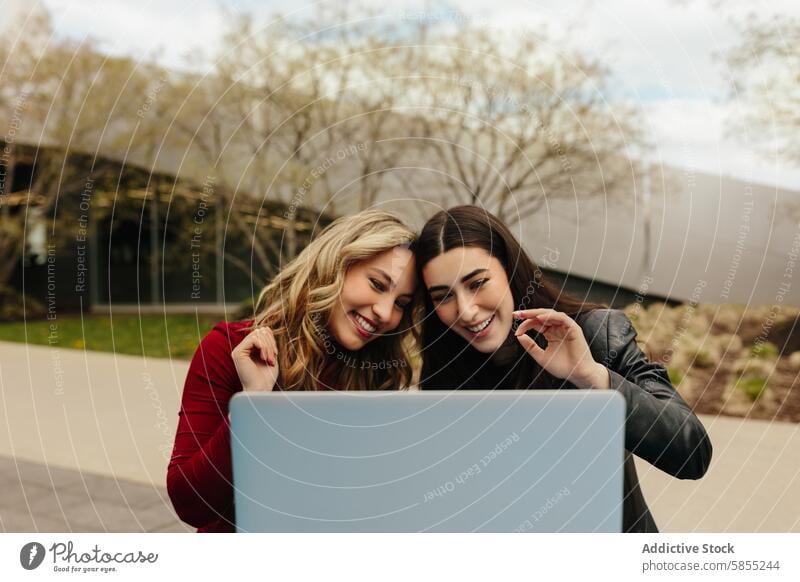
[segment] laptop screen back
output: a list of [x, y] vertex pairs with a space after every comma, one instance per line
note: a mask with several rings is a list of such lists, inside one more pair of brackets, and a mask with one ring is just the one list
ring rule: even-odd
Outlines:
[[622, 524], [622, 510], [625, 401], [615, 391], [438, 391], [434, 392], [312, 392], [237, 394], [230, 403], [237, 531], [244, 532], [512, 532], [620, 532]]

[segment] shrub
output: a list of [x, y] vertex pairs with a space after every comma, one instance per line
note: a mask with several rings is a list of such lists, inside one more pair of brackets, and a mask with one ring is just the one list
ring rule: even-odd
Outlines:
[[684, 378], [684, 373], [678, 369], [670, 366], [667, 370], [669, 377], [670, 381], [674, 386], [678, 386], [682, 382]]
[[760, 376], [743, 376], [736, 381], [734, 388], [742, 391], [754, 402], [760, 398], [764, 393], [767, 387], [767, 379]]
[[776, 345], [769, 342], [764, 342], [751, 346], [750, 352], [753, 357], [761, 359], [777, 359], [779, 356], [779, 351]]
[[721, 349], [726, 352], [733, 354], [737, 353], [743, 349], [743, 342], [739, 336], [734, 334], [719, 334], [718, 339]]
[[0, 286], [0, 321], [7, 322], [29, 320], [38, 320], [43, 319], [46, 314], [46, 310], [42, 304], [29, 296], [24, 296], [24, 307], [23, 304], [23, 294], [19, 291], [9, 287], [4, 286]]
[[700, 368], [709, 368], [715, 366], [716, 362], [714, 358], [711, 355], [708, 350], [700, 348], [696, 351], [691, 359], [695, 367]]
[[736, 360], [731, 368], [733, 372], [748, 376], [762, 376], [767, 377], [775, 372], [775, 362], [769, 360], [754, 358], [744, 357]]

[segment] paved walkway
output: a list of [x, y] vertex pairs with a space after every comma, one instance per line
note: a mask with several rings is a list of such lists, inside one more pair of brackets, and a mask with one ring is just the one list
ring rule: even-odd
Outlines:
[[700, 415], [701, 419], [709, 434], [714, 448], [711, 465], [706, 475], [699, 481], [686, 481], [676, 479], [637, 458], [637, 469], [645, 496], [661, 531], [672, 532], [800, 532], [800, 424], [772, 422]]
[[[12, 531], [193, 531], [177, 521], [164, 488], [166, 468], [172, 445], [187, 361], [168, 361], [0, 342], [0, 411], [7, 430], [0, 432], [0, 530]], [[708, 474], [701, 481], [679, 481], [644, 463], [637, 461], [645, 495], [662, 532], [800, 532], [800, 425], [717, 417], [702, 417], [714, 443], [714, 457]]]
[[0, 342], [0, 419], [8, 428], [0, 433], [0, 454], [63, 468], [72, 468], [161, 487], [165, 486], [166, 468], [173, 445], [179, 405], [188, 362], [120, 355], [4, 342]]
[[193, 532], [194, 529], [181, 522], [174, 513], [165, 489], [121, 479], [67, 469], [58, 468], [7, 457], [0, 457], [0, 531], [5, 532]]
[[176, 518], [165, 488], [166, 467], [172, 448], [180, 398], [188, 363], [111, 354], [0, 342], [0, 417], [7, 428], [0, 433], [0, 531], [71, 531], [88, 532], [195, 531]]

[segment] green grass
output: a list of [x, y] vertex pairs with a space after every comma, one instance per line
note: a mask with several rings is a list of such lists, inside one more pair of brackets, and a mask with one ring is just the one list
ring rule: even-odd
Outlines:
[[48, 321], [0, 323], [0, 340], [45, 345], [50, 344], [51, 324], [58, 326], [53, 336], [56, 340], [52, 345], [64, 348], [90, 350], [151, 357], [191, 358], [200, 340], [222, 318], [215, 316], [171, 315], [145, 315], [140, 317], [135, 315], [94, 315], [83, 317], [60, 317], [52, 323]]

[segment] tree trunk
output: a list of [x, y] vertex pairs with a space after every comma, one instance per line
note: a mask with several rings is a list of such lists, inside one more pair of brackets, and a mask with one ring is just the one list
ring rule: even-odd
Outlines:
[[7, 286], [16, 269], [21, 256], [21, 239], [15, 235], [15, 230], [10, 223], [18, 218], [12, 217], [6, 196], [12, 193], [15, 165], [15, 148], [13, 144], [7, 144], [10, 151], [5, 169], [5, 174], [0, 191], [0, 220], [3, 224], [0, 228], [0, 256], [4, 257], [0, 264], [0, 286]]

